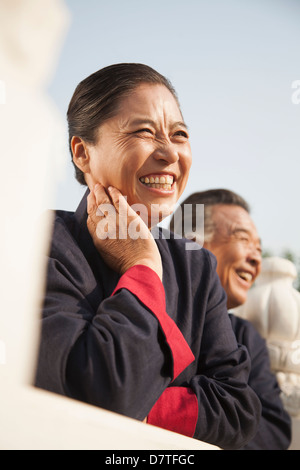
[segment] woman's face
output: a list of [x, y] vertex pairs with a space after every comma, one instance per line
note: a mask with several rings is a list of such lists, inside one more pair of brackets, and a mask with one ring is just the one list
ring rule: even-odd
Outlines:
[[177, 103], [170, 91], [164, 85], [141, 84], [127, 97], [122, 100], [116, 115], [102, 124], [99, 129], [97, 141], [95, 145], [86, 144], [86, 151], [89, 161], [88, 168], [85, 172], [86, 181], [91, 188], [98, 182], [107, 187], [114, 186], [126, 197], [129, 205], [142, 204], [147, 208], [148, 221], [150, 225], [151, 208], [157, 210], [157, 205], [163, 205], [167, 210], [164, 216], [170, 214], [186, 185], [191, 164], [191, 152], [188, 132]]

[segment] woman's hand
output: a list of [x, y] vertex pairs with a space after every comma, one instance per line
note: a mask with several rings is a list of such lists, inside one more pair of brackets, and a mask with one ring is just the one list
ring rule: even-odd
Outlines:
[[87, 226], [95, 246], [108, 266], [117, 272], [123, 274], [131, 267], [140, 264], [148, 266], [156, 272], [162, 280], [162, 264], [159, 251], [151, 233], [146, 225], [138, 214], [128, 205], [126, 200], [120, 192], [114, 187], [109, 187], [107, 191], [101, 184], [97, 184], [91, 190], [87, 200], [87, 209], [88, 213]]

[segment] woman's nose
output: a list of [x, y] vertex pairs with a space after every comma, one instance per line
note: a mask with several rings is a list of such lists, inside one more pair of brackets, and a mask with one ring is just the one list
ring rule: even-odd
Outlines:
[[160, 160], [164, 161], [169, 164], [172, 163], [176, 163], [179, 159], [179, 155], [177, 150], [176, 145], [175, 145], [171, 143], [163, 143], [165, 144], [159, 146], [153, 154], [153, 155], [156, 160]]

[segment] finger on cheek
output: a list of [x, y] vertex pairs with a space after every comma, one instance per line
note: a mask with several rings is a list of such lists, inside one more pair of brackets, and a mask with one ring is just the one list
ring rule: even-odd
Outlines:
[[90, 214], [94, 211], [95, 211], [96, 207], [96, 201], [94, 193], [91, 191], [88, 196], [87, 199], [87, 213]]
[[[123, 197], [122, 195], [117, 189], [111, 186], [108, 187], [108, 192], [110, 197], [113, 204], [117, 210], [119, 209], [119, 205], [122, 197]], [[125, 201], [125, 199], [123, 198], [124, 199], [124, 203]]]
[[94, 188], [93, 191], [95, 196], [96, 204], [99, 205], [105, 203], [110, 202], [110, 199], [107, 192], [102, 184], [98, 183], [97, 183]]

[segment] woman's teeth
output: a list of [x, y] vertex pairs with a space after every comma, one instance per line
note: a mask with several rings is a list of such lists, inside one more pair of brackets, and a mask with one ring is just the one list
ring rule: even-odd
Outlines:
[[154, 176], [144, 177], [140, 178], [140, 181], [145, 185], [152, 188], [170, 190], [173, 183], [173, 176], [169, 175], [165, 175], [167, 176]]

